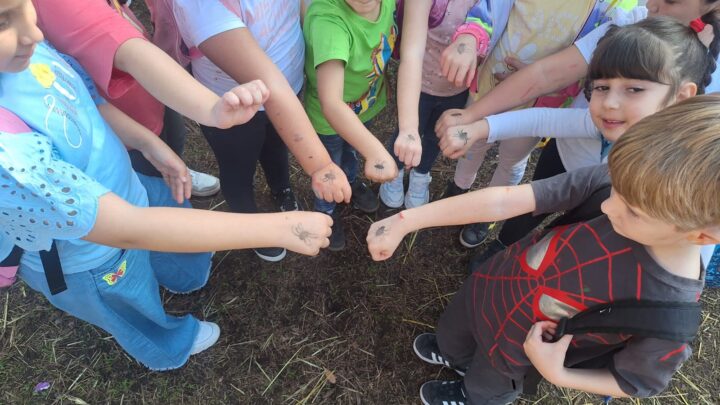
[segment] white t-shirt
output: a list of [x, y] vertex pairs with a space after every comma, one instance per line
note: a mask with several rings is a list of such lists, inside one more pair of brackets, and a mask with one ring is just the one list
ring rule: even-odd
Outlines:
[[[282, 72], [295, 92], [299, 93], [303, 84], [303, 72], [305, 47], [300, 22], [300, 3], [296, 0], [174, 0], [173, 10], [180, 34], [188, 47], [195, 47], [213, 36], [233, 29], [248, 28], [259, 45]], [[239, 84], [226, 74], [205, 56], [192, 60], [193, 75], [203, 84], [220, 96]]]

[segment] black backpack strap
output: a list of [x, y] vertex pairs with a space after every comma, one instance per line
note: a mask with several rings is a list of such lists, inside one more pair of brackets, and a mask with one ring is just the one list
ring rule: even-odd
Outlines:
[[39, 253], [48, 285], [51, 294], [55, 295], [66, 290], [67, 289], [59, 256], [58, 254], [57, 245], [53, 240], [50, 251], [40, 251]]
[[699, 302], [668, 302], [637, 300], [626, 300], [595, 306], [577, 314], [571, 318], [563, 318], [559, 321], [553, 341], [557, 341], [566, 334], [589, 333], [618, 333], [630, 335], [655, 338], [679, 342], [688, 343], [694, 340], [701, 323], [701, 306]]
[[0, 267], [7, 267], [18, 266], [20, 262], [21, 257], [23, 253], [22, 249], [14, 245], [11, 252], [5, 259], [0, 262]]

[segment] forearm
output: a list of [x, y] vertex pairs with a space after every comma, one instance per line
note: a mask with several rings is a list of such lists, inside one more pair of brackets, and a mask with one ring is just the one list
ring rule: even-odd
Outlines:
[[126, 147], [130, 149], [142, 151], [155, 142], [162, 142], [156, 135], [143, 126], [109, 103], [98, 105], [99, 111], [105, 120]]
[[568, 388], [595, 394], [620, 398], [630, 397], [620, 387], [616, 379], [608, 369], [581, 369], [565, 368], [564, 372], [554, 381], [548, 381], [555, 385]]
[[397, 96], [398, 120], [400, 133], [417, 132], [419, 124], [418, 109], [421, 90], [423, 64], [426, 48], [428, 29], [428, 18], [433, 1], [427, 0], [414, 0], [413, 7], [404, 7], [403, 40], [401, 44], [401, 59], [398, 74]]
[[100, 198], [96, 223], [91, 231], [84, 239], [95, 243], [127, 249], [141, 249], [172, 252], [198, 252], [247, 248], [252, 247], [268, 247], [282, 245], [279, 241], [291, 234], [293, 225], [284, 214], [240, 214], [212, 211], [177, 208], [144, 208], [133, 206], [112, 193], [108, 193]]
[[507, 112], [490, 116], [485, 119], [489, 128], [488, 142], [494, 142], [509, 139], [525, 137], [581, 138], [598, 138], [598, 131], [592, 121], [588, 109], [552, 108], [528, 108], [520, 110]]
[[340, 99], [323, 102], [321, 99], [322, 107], [322, 112], [332, 127], [338, 134], [364, 157], [376, 154], [378, 150], [386, 150], [382, 144], [365, 126], [360, 120], [358, 116]]
[[544, 58], [514, 73], [500, 83], [488, 93], [466, 109], [474, 121], [490, 115], [510, 110], [533, 101], [542, 96], [564, 88], [580, 80], [586, 74], [587, 64], [582, 55], [576, 47], [572, 46], [558, 53]]
[[505, 187], [490, 187], [454, 197], [443, 199], [415, 208], [401, 212], [406, 228], [406, 233], [432, 227], [460, 225], [479, 222], [492, 222], [509, 218], [534, 211], [535, 207], [535, 201], [532, 187], [528, 184]]

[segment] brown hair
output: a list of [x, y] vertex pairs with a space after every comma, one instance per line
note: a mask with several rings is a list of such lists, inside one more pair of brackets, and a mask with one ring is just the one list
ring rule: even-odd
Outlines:
[[703, 94], [706, 86], [710, 83], [712, 73], [715, 69], [715, 59], [706, 46], [701, 42], [693, 29], [669, 17], [656, 17], [643, 20], [637, 23], [623, 27], [611, 26], [606, 34], [599, 42], [590, 63], [586, 83], [586, 95], [591, 96], [592, 81], [600, 79], [622, 78], [645, 80], [669, 85], [670, 89], [665, 104], [669, 103], [684, 82], [692, 82], [698, 86], [698, 94]]
[[615, 144], [609, 155], [609, 166], [613, 187], [629, 205], [639, 208], [650, 216], [674, 225], [683, 232], [720, 225], [720, 204], [717, 199], [720, 194], [720, 93], [690, 98], [643, 119], [628, 130]]

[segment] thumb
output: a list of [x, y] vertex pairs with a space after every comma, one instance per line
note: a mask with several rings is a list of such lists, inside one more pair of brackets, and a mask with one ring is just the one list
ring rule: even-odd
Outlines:
[[564, 335], [557, 343], [558, 347], [563, 348], [565, 352], [566, 351], [572, 341], [573, 335], [567, 334], [569, 335]]
[[525, 63], [518, 59], [514, 57], [509, 56], [505, 58], [505, 62], [512, 70], [516, 71], [528, 65], [525, 64]]

